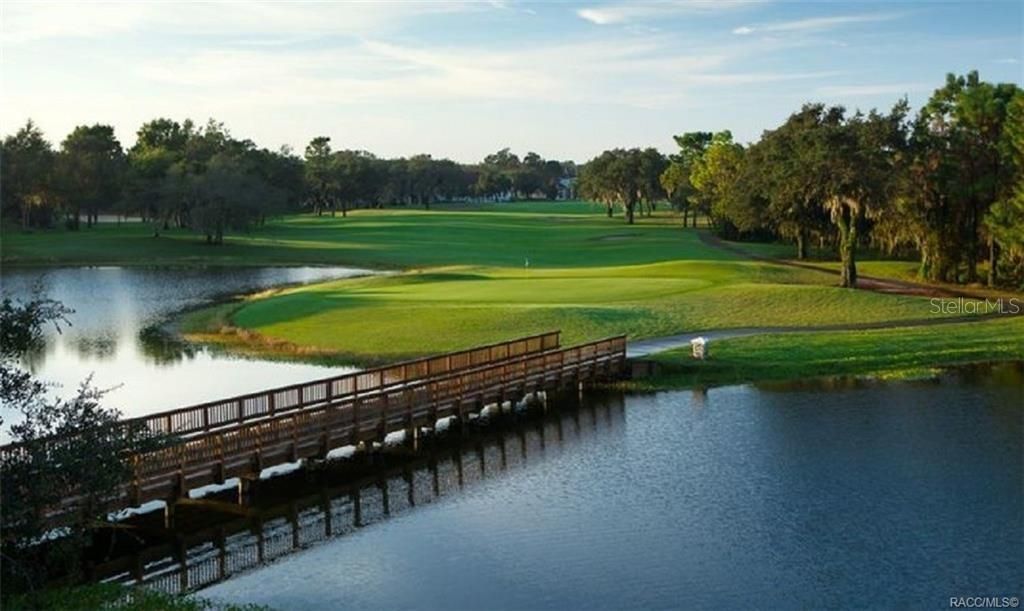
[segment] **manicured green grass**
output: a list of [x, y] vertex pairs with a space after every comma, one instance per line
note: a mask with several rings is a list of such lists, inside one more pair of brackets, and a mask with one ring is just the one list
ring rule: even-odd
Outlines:
[[684, 231], [673, 214], [640, 219], [636, 225], [628, 226], [620, 218], [608, 219], [593, 205], [581, 202], [537, 202], [508, 204], [449, 206], [441, 210], [396, 209], [352, 211], [347, 218], [297, 215], [269, 221], [266, 226], [245, 234], [228, 236], [222, 246], [205, 245], [201, 236], [183, 230], [170, 231], [155, 239], [147, 226], [140, 224], [104, 224], [77, 232], [60, 230], [23, 233], [15, 228], [5, 228], [0, 243], [0, 254], [6, 264], [229, 265], [341, 265], [396, 269], [468, 264], [507, 267], [540, 268], [626, 265], [683, 259], [731, 260], [737, 257], [725, 251], [705, 249], [692, 231]]
[[[473, 267], [443, 268], [394, 276], [353, 279], [293, 289], [246, 303], [229, 317], [233, 324], [273, 340], [335, 353], [357, 362], [385, 360], [455, 349], [541, 331], [561, 328], [564, 342], [573, 343], [626, 332], [633, 339], [691, 331], [754, 326], [806, 326], [918, 319], [932, 317], [927, 299], [844, 290], [831, 286], [828, 275], [757, 262], [693, 260], [632, 266], [531, 270]], [[202, 331], [206, 315], [201, 311], [190, 321], [189, 330]]]
[[709, 345], [709, 359], [701, 361], [692, 358], [689, 350], [672, 350], [651, 357], [661, 365], [659, 375], [631, 383], [632, 388], [653, 389], [791, 379], [825, 375], [881, 375], [900, 376], [921, 374], [939, 366], [1024, 359], [1024, 317], [1014, 316], [974, 323], [949, 324], [938, 327], [920, 327], [862, 331], [774, 334], [717, 341]]
[[[619, 218], [607, 219], [600, 207], [580, 202], [487, 205], [451, 205], [428, 211], [413, 209], [359, 210], [347, 218], [301, 215], [275, 220], [249, 234], [230, 237], [223, 247], [205, 245], [197, 235], [178, 231], [153, 239], [143, 225], [106, 225], [76, 233], [61, 231], [26, 234], [5, 230], [2, 251], [5, 263], [233, 265], [314, 264], [359, 266], [407, 270], [396, 275], [348, 280], [290, 289], [188, 314], [182, 328], [194, 338], [224, 340], [229, 347], [363, 363], [378, 362], [455, 349], [560, 328], [567, 344], [624, 332], [634, 339], [686, 332], [738, 327], [815, 326], [934, 318], [928, 299], [838, 289], [833, 274], [757, 261], [704, 243], [696, 230], [682, 228], [676, 216], [663, 212], [629, 227]], [[944, 326], [914, 331], [944, 346], [949, 342]], [[819, 367], [812, 350], [796, 357], [815, 372]], [[700, 375], [723, 375], [714, 369]], [[227, 326], [235, 333], [219, 334]]]

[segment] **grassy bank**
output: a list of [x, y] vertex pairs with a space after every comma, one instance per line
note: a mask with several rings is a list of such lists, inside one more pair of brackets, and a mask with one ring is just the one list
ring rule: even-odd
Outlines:
[[[229, 324], [256, 333], [266, 342], [290, 343], [324, 352], [335, 352], [357, 362], [388, 360], [493, 342], [509, 337], [561, 328], [565, 342], [573, 343], [626, 332], [634, 339], [697, 330], [754, 326], [804, 326], [920, 319], [931, 316], [927, 299], [850, 291], [805, 281], [821, 279], [817, 275], [760, 263], [682, 261], [650, 265], [528, 271], [499, 268], [444, 268], [421, 273], [338, 281], [284, 291], [274, 296], [251, 300], [225, 315], [223, 309], [207, 332]], [[190, 322], [189, 331], [202, 333], [205, 312], [200, 310]]]
[[[225, 246], [207, 246], [195, 235], [176, 231], [154, 239], [143, 225], [106, 225], [79, 232], [4, 233], [2, 252], [5, 263], [268, 265], [287, 264], [345, 265], [406, 270], [395, 275], [344, 280], [276, 291], [186, 314], [180, 327], [191, 339], [224, 344], [230, 350], [369, 364], [461, 348], [559, 328], [567, 344], [625, 332], [633, 339], [737, 327], [812, 326], [930, 319], [938, 317], [926, 298], [838, 289], [833, 274], [754, 260], [704, 242], [697, 231], [683, 228], [671, 212], [640, 218], [635, 226], [605, 217], [599, 208], [580, 202], [452, 206], [435, 210], [358, 210], [346, 218], [299, 215], [276, 220], [248, 234], [228, 238]], [[808, 334], [804, 349], [788, 352], [787, 370], [780, 362], [768, 369], [758, 357], [767, 345], [724, 342], [722, 359], [751, 349], [750, 375], [779, 370], [784, 377], [850, 366], [845, 351], [866, 348], [896, 332], [881, 331], [848, 337], [832, 347]], [[941, 354], [961, 341], [944, 327], [915, 329], [905, 351], [920, 363], [939, 363]], [[716, 359], [700, 371], [684, 371], [674, 378], [727, 379], [735, 361]], [[970, 359], [1003, 358], [1010, 349], [1004, 337], [998, 347], [976, 346]]]
[[1024, 317], [1016, 316], [975, 323], [951, 324], [938, 327], [896, 328], [887, 330], [777, 334], [723, 340], [710, 345], [710, 358], [703, 361], [693, 360], [689, 350], [674, 350], [655, 355], [650, 359], [659, 363], [659, 374], [630, 383], [629, 388], [649, 390], [792, 379], [829, 375], [867, 375], [901, 377], [920, 375], [942, 366], [1024, 359]]
[[[621, 219], [608, 219], [592, 205], [580, 202], [455, 206], [442, 210], [397, 209], [353, 211], [348, 217], [296, 215], [274, 220], [248, 233], [228, 236], [222, 246], [206, 245], [200, 235], [185, 230], [171, 230], [154, 239], [150, 228], [142, 224], [103, 224], [76, 232], [58, 230], [24, 233], [15, 228], [4, 228], [0, 242], [0, 255], [4, 264], [41, 265], [246, 265], [343, 265], [374, 268], [403, 269], [466, 264], [503, 267], [520, 267], [543, 268], [638, 264], [694, 258], [697, 241], [678, 238], [684, 233], [675, 217], [640, 218], [638, 225], [626, 226]], [[727, 261], [736, 257], [724, 251], [702, 252], [699, 257]]]
[[334, 230], [334, 239], [373, 235], [381, 254], [396, 263], [428, 265], [398, 275], [344, 280], [296, 288], [188, 315], [183, 329], [195, 340], [225, 342], [229, 347], [298, 355], [329, 355], [354, 363], [373, 363], [462, 348], [559, 328], [568, 344], [620, 333], [640, 338], [697, 330], [753, 326], [805, 326], [923, 319], [932, 316], [927, 299], [839, 289], [830, 274], [741, 259], [737, 255], [704, 243], [695, 230], [683, 230], [671, 215], [645, 218], [631, 228], [582, 204], [535, 204], [424, 212], [359, 211], [346, 220], [308, 217], [293, 220], [316, 234]]

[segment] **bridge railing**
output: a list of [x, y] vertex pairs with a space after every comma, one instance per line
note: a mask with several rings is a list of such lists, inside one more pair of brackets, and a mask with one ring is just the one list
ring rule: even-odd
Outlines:
[[[404, 384], [429, 376], [436, 376], [506, 359], [555, 349], [560, 346], [560, 331], [554, 331], [464, 350], [406, 361], [317, 380], [270, 389], [160, 412], [121, 421], [127, 428], [139, 424], [154, 433], [188, 436], [221, 428], [235, 427], [251, 421], [264, 419], [302, 410], [312, 406], [339, 400]], [[0, 445], [0, 460], [13, 456], [18, 450], [18, 444]]]
[[362, 398], [356, 397], [324, 404], [304, 411], [281, 415], [227, 430], [215, 431], [186, 440], [180, 444], [136, 457], [136, 482], [187, 471], [193, 467], [214, 463], [223, 464], [236, 458], [244, 462], [252, 453], [286, 445], [307, 447], [320, 443], [326, 434], [384, 428], [407, 417], [413, 409], [428, 409], [478, 395], [489, 389], [529, 382], [543, 376], [561, 376], [564, 372], [595, 364], [625, 358], [626, 336], [616, 336], [572, 347], [529, 355], [509, 361], [493, 363], [437, 377], [427, 378]]
[[364, 393], [370, 393], [425, 377], [457, 371], [504, 359], [559, 348], [561, 332], [555, 331], [465, 350], [412, 360], [328, 378], [261, 391], [144, 416], [131, 420], [144, 424], [152, 432], [186, 435], [226, 426], [233, 426], [255, 419], [261, 419]]

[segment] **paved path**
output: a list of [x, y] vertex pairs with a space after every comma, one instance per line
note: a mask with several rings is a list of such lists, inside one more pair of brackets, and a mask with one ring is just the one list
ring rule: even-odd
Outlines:
[[627, 358], [640, 358], [659, 352], [690, 346], [690, 341], [697, 337], [703, 337], [710, 341], [765, 334], [870, 330], [927, 326], [962, 323], [971, 323], [1003, 316], [1008, 314], [993, 313], [985, 314], [937, 318], [916, 319], [845, 324], [787, 327], [750, 327], [712, 330], [700, 332], [688, 332], [675, 335], [643, 339], [629, 342], [627, 346]]
[[[892, 294], [916, 296], [943, 297], [986, 298], [970, 291], [888, 278], [862, 275], [858, 274], [856, 289]], [[754, 254], [736, 245], [724, 241], [707, 231], [700, 231], [699, 236], [701, 243], [733, 253], [748, 259], [767, 262], [779, 265], [815, 271], [839, 277], [841, 271], [809, 263]]]
[[[687, 332], [669, 336], [662, 336], [628, 342], [627, 358], [642, 358], [658, 352], [681, 348], [688, 348], [692, 339], [702, 337], [710, 341], [765, 334], [865, 330], [938, 325], [983, 321], [1008, 314], [993, 313], [963, 316], [827, 325], [792, 327], [750, 327]], [[953, 298], [957, 297], [985, 299], [969, 292], [897, 280], [861, 276], [858, 280], [858, 289], [894, 294]], [[711, 246], [729, 251], [751, 259], [839, 275], [838, 271], [809, 264], [754, 255], [736, 246], [727, 243], [703, 230], [700, 234], [701, 241]]]

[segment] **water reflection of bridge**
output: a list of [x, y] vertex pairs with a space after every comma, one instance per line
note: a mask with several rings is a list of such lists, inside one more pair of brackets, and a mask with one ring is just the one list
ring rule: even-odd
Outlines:
[[[549, 396], [531, 411], [484, 417], [461, 434], [441, 434], [427, 439], [415, 450], [396, 448], [359, 453], [354, 457], [263, 481], [249, 504], [236, 505], [241, 516], [209, 513], [210, 505], [196, 518], [208, 521], [204, 527], [189, 532], [149, 530], [150, 544], [93, 567], [93, 579], [142, 585], [173, 593], [191, 591], [216, 583], [251, 568], [415, 508], [451, 496], [482, 481], [500, 478], [510, 471], [526, 468], [603, 434], [623, 430], [625, 419], [622, 395], [590, 394], [582, 406], [576, 393], [566, 392]], [[188, 522], [187, 508], [179, 508], [178, 521]], [[292, 499], [263, 506], [263, 500], [284, 497]], [[210, 525], [211, 515], [220, 518]], [[139, 532], [148, 532], [143, 524]]]

